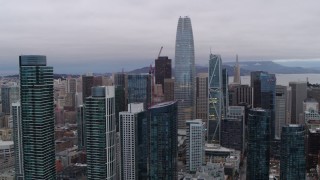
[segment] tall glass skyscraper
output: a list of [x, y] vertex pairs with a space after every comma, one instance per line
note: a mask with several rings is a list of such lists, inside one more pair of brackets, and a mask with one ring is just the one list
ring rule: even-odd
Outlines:
[[87, 165], [87, 176], [88, 180], [101, 179], [112, 180], [116, 178], [116, 146], [115, 141], [116, 135], [115, 112], [115, 90], [114, 86], [99, 86], [92, 88], [92, 96], [86, 98], [85, 105], [86, 141]]
[[177, 102], [173, 101], [168, 101], [170, 102], [161, 103], [153, 106], [149, 108], [148, 116], [150, 125], [149, 126], [150, 130], [149, 141], [150, 150], [149, 151], [149, 175], [150, 179], [156, 180], [160, 179], [173, 180], [177, 180], [177, 151], [178, 138], [177, 135]]
[[270, 150], [270, 115], [269, 110], [265, 110], [260, 108], [256, 108], [249, 111], [248, 124], [248, 144], [247, 149], [248, 147], [247, 164], [247, 179], [252, 180], [250, 179], [261, 180], [269, 180], [269, 168], [270, 156], [269, 158]]
[[256, 72], [251, 72], [251, 86], [253, 89], [253, 107], [258, 108], [269, 109], [270, 111], [270, 118], [271, 116], [270, 122], [270, 126], [271, 138], [274, 139], [275, 137], [275, 106], [276, 86], [276, 79], [275, 74], [270, 74], [266, 72], [260, 71], [254, 71]]
[[194, 44], [192, 27], [190, 18], [186, 16], [187, 17], [180, 17], [178, 22], [176, 38], [175, 57], [175, 72], [174, 77], [175, 75], [174, 93], [175, 93], [174, 97], [178, 102], [178, 128], [186, 128], [186, 120], [194, 119], [195, 113], [195, 65]]
[[54, 133], [54, 118], [53, 73], [53, 68], [46, 65], [46, 56], [28, 55], [23, 55], [19, 57], [20, 75], [20, 86], [21, 108], [22, 131], [23, 141], [22, 139], [23, 147], [24, 179], [56, 179], [55, 170], [55, 156]]
[[209, 101], [208, 110], [209, 114], [208, 123], [207, 128], [208, 126], [208, 141], [211, 142], [219, 142], [220, 140], [220, 127], [224, 103], [223, 86], [222, 67], [222, 63], [221, 56], [219, 55], [210, 54], [209, 67], [208, 72], [209, 70], [209, 84], [208, 82], [209, 90]]
[[305, 131], [304, 126], [295, 124], [290, 124], [282, 127], [281, 140], [281, 147], [280, 170], [280, 179], [301, 180], [305, 179], [306, 173], [306, 169], [305, 146]]

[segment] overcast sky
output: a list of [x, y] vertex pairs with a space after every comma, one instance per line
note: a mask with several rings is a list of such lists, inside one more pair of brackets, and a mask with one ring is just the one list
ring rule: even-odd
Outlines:
[[18, 55], [23, 54], [42, 54], [47, 56], [48, 64], [54, 66], [56, 72], [75, 72], [79, 73], [92, 72], [112, 72], [121, 71], [122, 67], [127, 71], [139, 67], [147, 66], [155, 60], [161, 46], [164, 46], [162, 53], [174, 60], [174, 52], [176, 29], [179, 16], [189, 16], [192, 22], [195, 44], [196, 64], [207, 64], [211, 47], [213, 53], [221, 54], [223, 61], [233, 61], [238, 53], [240, 61], [251, 60], [296, 59], [320, 58], [320, 1], [316, 0], [303, 1], [299, 0], [244, 0], [238, 1], [218, 0], [83, 0], [0, 0], [0, 74], [18, 72]]

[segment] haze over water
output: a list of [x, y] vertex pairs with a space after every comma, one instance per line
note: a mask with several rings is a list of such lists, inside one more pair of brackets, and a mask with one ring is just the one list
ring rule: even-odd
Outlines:
[[[315, 84], [317, 83], [320, 84], [320, 74], [276, 74], [277, 84], [277, 85], [281, 85], [288, 86], [289, 84], [289, 82], [296, 81], [307, 81], [307, 77], [310, 83]], [[250, 77], [249, 75], [247, 76], [241, 76], [241, 84], [246, 84], [250, 85]], [[229, 76], [229, 83], [232, 83], [233, 81], [233, 76]]]

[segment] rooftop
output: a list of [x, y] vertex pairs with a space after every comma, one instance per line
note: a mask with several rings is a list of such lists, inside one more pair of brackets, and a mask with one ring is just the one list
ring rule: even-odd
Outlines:
[[165, 102], [154, 105], [149, 108], [150, 109], [158, 108], [168, 106], [173, 104], [177, 102], [178, 101], [167, 101], [169, 102]]

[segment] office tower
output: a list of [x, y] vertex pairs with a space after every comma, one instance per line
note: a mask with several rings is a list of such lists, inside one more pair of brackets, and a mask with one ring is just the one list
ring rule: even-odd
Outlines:
[[256, 108], [260, 107], [261, 108], [270, 110], [270, 117], [271, 117], [270, 121], [270, 125], [271, 139], [275, 138], [275, 100], [276, 82], [276, 78], [274, 74], [268, 74], [267, 72], [259, 71], [254, 71], [256, 72], [251, 72], [251, 86], [253, 89], [253, 107]]
[[209, 84], [208, 82], [209, 90], [209, 102], [208, 109], [209, 117], [207, 126], [208, 128], [208, 142], [219, 142], [220, 138], [220, 126], [222, 115], [222, 111], [224, 103], [223, 101], [224, 97], [223, 92], [223, 88], [222, 67], [222, 61], [220, 55], [218, 55], [210, 54], [209, 67]]
[[245, 108], [242, 106], [229, 106], [227, 112], [227, 116], [223, 119], [221, 121], [221, 143], [220, 141], [221, 146], [228, 148], [234, 149], [239, 151], [244, 152], [245, 144]]
[[304, 124], [303, 119], [298, 117], [301, 117], [301, 114], [303, 114], [303, 102], [307, 97], [307, 82], [289, 82], [289, 87], [290, 85], [292, 93], [292, 97], [291, 116], [291, 120], [293, 124]]
[[307, 97], [309, 98], [313, 98], [317, 100], [319, 103], [320, 101], [320, 87], [316, 87], [310, 86], [312, 87], [308, 86], [307, 91]]
[[147, 179], [147, 165], [148, 143], [148, 132], [146, 112], [144, 111], [144, 107], [143, 103], [132, 103], [128, 105], [128, 112], [119, 112], [120, 133], [121, 155], [121, 179], [125, 180], [142, 179]]
[[144, 103], [144, 108], [147, 109], [147, 107], [151, 106], [151, 75], [149, 74], [129, 74], [128, 77], [128, 103], [135, 103], [139, 102], [140, 103]]
[[[307, 151], [306, 155], [308, 156], [306, 158], [307, 160], [306, 168], [309, 172], [310, 170], [311, 169], [315, 169], [317, 166], [319, 157], [320, 147], [320, 140], [319, 142], [320, 136], [320, 132], [319, 123], [318, 123], [320, 119], [317, 119], [318, 122], [310, 122], [309, 126], [307, 130]], [[318, 116], [319, 118], [319, 115]], [[312, 124], [313, 123], [315, 124]]]
[[306, 177], [306, 172], [305, 174], [306, 169], [305, 152], [305, 136], [304, 130], [305, 132], [304, 126], [300, 125], [292, 124], [288, 124], [290, 125], [284, 126], [282, 127], [281, 140], [281, 148], [280, 171], [280, 179], [300, 180], [304, 180]]
[[195, 68], [194, 45], [192, 27], [190, 18], [186, 16], [187, 17], [180, 17], [178, 23], [176, 36], [175, 57], [175, 69], [174, 97], [177, 102], [178, 100], [178, 128], [185, 128], [186, 124], [185, 121], [195, 118]]
[[55, 179], [55, 155], [54, 132], [54, 121], [53, 72], [53, 68], [46, 65], [46, 56], [30, 55], [23, 55], [19, 57], [20, 75], [20, 86], [21, 108], [22, 133], [23, 137], [22, 141], [23, 147], [24, 179], [43, 179], [44, 177], [47, 179]]
[[86, 98], [85, 107], [86, 143], [87, 165], [87, 176], [88, 180], [95, 179], [106, 179], [108, 180], [115, 179], [116, 173], [116, 152], [115, 141], [116, 135], [115, 112], [115, 93], [114, 86], [99, 86], [92, 88], [92, 96]]
[[74, 78], [68, 77], [67, 80], [67, 87], [66, 85], [67, 89], [67, 93], [74, 93], [74, 95], [77, 91], [77, 80]]
[[199, 73], [196, 79], [196, 117], [197, 119], [201, 119], [205, 121], [207, 121], [208, 117], [208, 73]]
[[155, 84], [161, 84], [164, 91], [164, 79], [171, 79], [172, 77], [172, 70], [171, 59], [170, 59], [166, 56], [159, 56], [158, 59], [155, 60]]
[[293, 124], [291, 120], [292, 102], [292, 88], [288, 86], [287, 87], [287, 102], [286, 107], [287, 105], [287, 110], [286, 119], [287, 117], [286, 121], [286, 124]]
[[285, 86], [280, 85], [276, 85], [275, 110], [275, 137], [276, 139], [280, 139], [282, 128], [286, 123], [287, 115], [287, 87]]
[[233, 85], [229, 85], [229, 105], [232, 106], [238, 106], [241, 104], [245, 103], [251, 105], [252, 103], [252, 89], [249, 85], [245, 85], [231, 84]]
[[77, 107], [77, 125], [78, 141], [78, 149], [80, 150], [84, 150], [86, 145], [85, 140], [86, 142], [86, 137], [85, 132], [86, 134], [85, 126], [86, 128], [85, 121], [85, 110], [83, 105], [81, 105]]
[[128, 88], [127, 75], [124, 73], [115, 73], [114, 76], [115, 95], [115, 101], [116, 119], [116, 125], [117, 133], [119, 130], [119, 112], [128, 110], [127, 109], [127, 97], [128, 93], [127, 92]]
[[88, 74], [86, 75], [82, 75], [82, 102], [85, 103], [86, 98], [90, 96], [91, 96], [91, 88], [95, 85], [93, 84], [94, 78], [92, 74]]
[[173, 101], [174, 99], [174, 79], [164, 79], [164, 99], [165, 97], [164, 101]]
[[177, 180], [177, 146], [178, 142], [177, 131], [177, 101], [171, 101], [169, 102], [161, 103], [153, 106], [149, 108], [148, 116], [150, 125], [150, 136], [149, 144], [150, 148], [149, 153], [149, 179], [158, 179]]
[[11, 104], [16, 102], [19, 101], [19, 87], [17, 86], [2, 86], [1, 88], [1, 92], [2, 108], [2, 112], [6, 114], [6, 115], [10, 115], [11, 109]]
[[223, 68], [222, 71], [222, 84], [223, 100], [222, 117], [226, 117], [227, 111], [227, 109], [229, 105], [229, 101], [228, 86], [229, 82], [228, 73], [226, 68]]
[[21, 114], [20, 116], [21, 111], [21, 107], [20, 102], [15, 102], [17, 103], [12, 103], [12, 108], [13, 128], [13, 132], [14, 146], [15, 152], [14, 150], [15, 156], [15, 179], [19, 180], [23, 180], [23, 168], [24, 170], [23, 163], [23, 150], [22, 145], [23, 147], [22, 139], [23, 141], [22, 131], [22, 127]]
[[6, 86], [2, 86], [4, 87], [1, 87], [1, 92], [2, 112], [8, 115], [10, 114], [10, 87]]
[[240, 68], [240, 66], [238, 60], [238, 55], [236, 55], [236, 63], [234, 67], [234, 79], [233, 83], [237, 84], [241, 84]]
[[248, 147], [247, 154], [247, 179], [264, 179], [269, 180], [269, 165], [270, 157], [269, 159], [270, 149], [270, 115], [269, 110], [266, 110], [258, 108], [254, 108], [249, 111], [248, 128], [248, 144], [247, 149]]
[[187, 172], [194, 173], [198, 170], [197, 169], [201, 167], [205, 162], [204, 148], [205, 144], [205, 125], [200, 118], [195, 120], [192, 120], [186, 121], [187, 126], [186, 133], [186, 147], [187, 151], [186, 158], [186, 166]]

